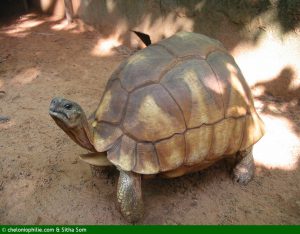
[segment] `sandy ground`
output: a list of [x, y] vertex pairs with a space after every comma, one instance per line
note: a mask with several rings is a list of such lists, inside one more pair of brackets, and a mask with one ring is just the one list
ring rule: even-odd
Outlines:
[[[105, 46], [116, 45], [110, 42], [99, 47], [100, 34], [75, 25], [66, 27], [52, 18], [38, 17], [30, 15], [0, 26], [0, 92], [0, 115], [0, 224], [126, 224], [115, 206], [114, 199], [118, 171], [112, 170], [103, 172], [100, 178], [93, 177], [89, 165], [78, 160], [78, 154], [87, 152], [75, 144], [58, 128], [48, 114], [49, 103], [53, 96], [64, 96], [80, 103], [88, 115], [95, 109], [109, 76], [130, 51], [124, 47], [120, 47], [108, 56], [101, 56], [94, 51], [98, 49], [107, 52]], [[254, 180], [247, 186], [241, 186], [232, 182], [229, 172], [231, 167], [230, 163], [223, 161], [203, 171], [172, 180], [156, 179], [143, 181], [143, 186], [145, 205], [145, 215], [142, 224], [300, 224], [300, 172], [299, 167], [300, 153], [300, 106], [296, 101], [286, 102], [271, 96], [261, 96], [256, 99], [256, 106], [267, 126], [267, 134], [256, 146], [254, 153], [257, 168]]]

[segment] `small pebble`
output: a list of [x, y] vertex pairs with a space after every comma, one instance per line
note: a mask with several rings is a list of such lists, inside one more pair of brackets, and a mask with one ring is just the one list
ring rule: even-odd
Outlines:
[[5, 96], [6, 92], [1, 90], [0, 91], [0, 98], [3, 98]]
[[79, 161], [75, 160], [70, 163], [74, 164], [77, 164], [78, 162]]
[[5, 116], [0, 116], [0, 123], [4, 123], [9, 121], [11, 119], [9, 117]]

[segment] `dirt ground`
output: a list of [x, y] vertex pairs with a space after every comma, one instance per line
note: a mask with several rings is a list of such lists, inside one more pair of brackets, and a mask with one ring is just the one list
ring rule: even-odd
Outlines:
[[[79, 147], [61, 131], [47, 113], [51, 98], [55, 96], [63, 96], [76, 101], [82, 105], [88, 115], [95, 109], [110, 75], [118, 65], [131, 51], [127, 48], [121, 46], [104, 56], [94, 53], [97, 48], [105, 52], [110, 45], [117, 45], [107, 42], [97, 47], [101, 34], [79, 24], [65, 26], [64, 22], [31, 14], [1, 25], [0, 32], [0, 224], [127, 224], [115, 207], [114, 198], [118, 173], [114, 170], [104, 171], [100, 178], [93, 177], [89, 166], [78, 159], [78, 155], [87, 151]], [[267, 134], [256, 146], [254, 153], [255, 161], [257, 166], [254, 180], [247, 186], [241, 186], [232, 182], [230, 175], [231, 163], [223, 161], [203, 171], [172, 180], [156, 179], [143, 181], [143, 187], [145, 206], [145, 215], [140, 224], [300, 224], [300, 109], [300, 104], [297, 100], [286, 102], [272, 96], [256, 96], [256, 106], [266, 125]]]

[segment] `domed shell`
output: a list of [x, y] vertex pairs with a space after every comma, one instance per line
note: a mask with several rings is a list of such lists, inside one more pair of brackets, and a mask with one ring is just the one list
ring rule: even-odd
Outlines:
[[112, 74], [95, 115], [95, 120], [93, 124], [95, 149], [100, 152], [107, 151], [108, 160], [123, 170], [144, 174], [154, 174], [167, 172], [182, 168], [205, 165], [218, 160], [225, 155], [229, 155], [248, 148], [257, 142], [264, 135], [264, 125], [255, 110], [250, 90], [233, 58], [228, 53], [220, 42], [199, 34], [182, 32], [139, 51], [122, 63], [116, 71]]

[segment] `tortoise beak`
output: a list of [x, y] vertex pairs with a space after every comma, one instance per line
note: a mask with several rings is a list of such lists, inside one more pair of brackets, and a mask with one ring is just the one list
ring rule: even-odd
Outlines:
[[64, 118], [69, 119], [69, 116], [64, 112], [59, 110], [61, 109], [60, 106], [61, 102], [62, 104], [63, 99], [58, 97], [54, 97], [51, 101], [49, 109], [49, 115], [52, 117], [58, 119], [56, 118], [60, 119]]
[[61, 103], [63, 99], [58, 97], [55, 97], [51, 100], [50, 105], [50, 110], [54, 111], [57, 106]]

